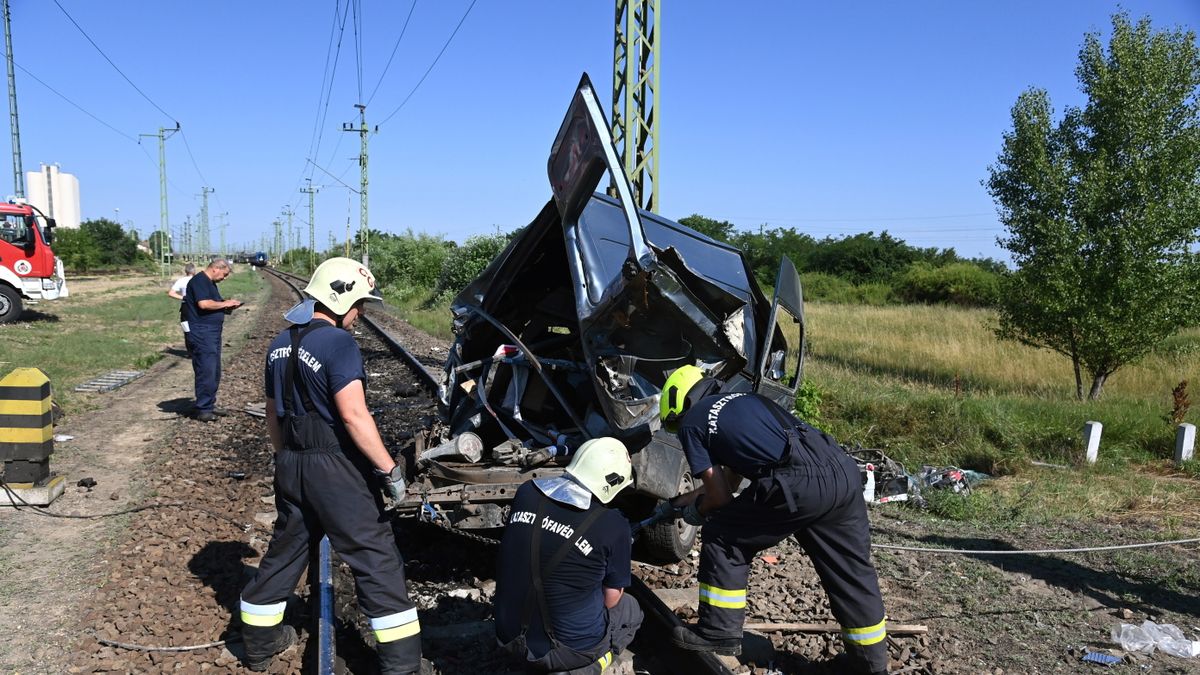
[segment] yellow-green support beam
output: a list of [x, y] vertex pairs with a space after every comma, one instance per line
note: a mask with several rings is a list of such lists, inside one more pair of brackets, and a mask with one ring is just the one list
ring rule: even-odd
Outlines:
[[611, 134], [632, 185], [638, 206], [652, 212], [658, 212], [659, 195], [658, 182], [659, 154], [659, 138], [658, 123], [660, 68], [660, 0], [616, 0], [616, 10]]

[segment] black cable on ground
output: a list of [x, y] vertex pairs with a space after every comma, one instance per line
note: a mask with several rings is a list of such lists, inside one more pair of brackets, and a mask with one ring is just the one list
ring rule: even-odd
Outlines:
[[[162, 508], [181, 508], [193, 510], [230, 523], [247, 532], [255, 529], [252, 524], [244, 523], [231, 517], [193, 503], [183, 502], [168, 502], [147, 504], [111, 512], [81, 515], [54, 513], [43, 507], [31, 504], [15, 493], [8, 483], [0, 478], [0, 486], [9, 497], [15, 510], [19, 512], [31, 512], [41, 516], [66, 519], [96, 519], [119, 516], [147, 510]], [[16, 504], [19, 500], [23, 507]]]

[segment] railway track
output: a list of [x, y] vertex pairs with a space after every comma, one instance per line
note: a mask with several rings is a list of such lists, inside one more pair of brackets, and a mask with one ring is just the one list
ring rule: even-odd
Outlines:
[[[496, 540], [474, 534], [448, 533], [432, 526], [407, 519], [395, 523], [413, 598], [422, 611], [423, 646], [441, 673], [503, 672], [505, 660], [492, 645], [488, 599], [495, 586], [491, 578]], [[313, 633], [319, 643], [306, 652], [306, 670], [323, 675], [342, 672], [357, 672], [367, 664], [369, 653], [354, 622], [362, 622], [353, 605], [352, 580], [347, 569], [339, 569], [324, 540], [314, 563], [312, 596], [318, 602], [312, 614], [317, 626]], [[405, 400], [397, 405], [409, 412], [432, 413], [438, 382], [420, 361], [381, 323], [364, 315], [363, 322], [370, 330], [369, 339], [364, 332], [362, 348], [369, 377], [368, 398], [389, 448], [412, 439], [412, 429], [396, 429], [387, 416], [389, 404], [378, 407], [388, 393], [405, 398], [415, 398], [414, 385], [427, 395], [428, 405]], [[672, 628], [682, 622], [635, 572], [630, 592], [640, 603], [647, 619], [632, 651], [638, 655], [637, 672], [729, 675], [733, 673], [717, 656], [673, 649], [666, 638]], [[299, 295], [303, 277], [272, 269], [263, 268]], [[463, 654], [464, 640], [479, 644], [483, 651]], [[391, 364], [401, 363], [406, 373], [397, 373]]]

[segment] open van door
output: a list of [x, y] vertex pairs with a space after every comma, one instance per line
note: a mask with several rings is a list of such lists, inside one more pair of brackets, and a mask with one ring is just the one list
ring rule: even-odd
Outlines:
[[793, 409], [795, 393], [802, 379], [805, 331], [802, 290], [799, 276], [791, 260], [784, 255], [775, 282], [775, 293], [769, 321], [766, 327], [764, 348], [760, 350], [762, 356], [756, 372], [755, 392], [772, 399], [789, 411]]

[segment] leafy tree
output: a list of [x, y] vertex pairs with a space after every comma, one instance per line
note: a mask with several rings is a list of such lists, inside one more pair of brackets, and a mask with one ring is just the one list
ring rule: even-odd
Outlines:
[[147, 242], [152, 256], [155, 261], [161, 261], [164, 247], [169, 260], [173, 253], [169, 237], [167, 237], [160, 231], [156, 230], [150, 234]]
[[1012, 110], [1012, 129], [1003, 135], [1003, 148], [985, 183], [1009, 232], [999, 240], [1019, 268], [1003, 281], [998, 336], [1062, 353], [1073, 361], [1077, 398], [1083, 399], [1083, 369], [1092, 378], [1089, 399], [1099, 399], [1106, 379], [1124, 364], [1132, 363], [1200, 315], [1200, 233], [1195, 216], [1200, 206], [1200, 111], [1197, 96], [1200, 80], [1200, 57], [1192, 31], [1152, 32], [1148, 17], [1134, 24], [1121, 12], [1112, 18], [1113, 32], [1106, 51], [1097, 33], [1085, 36], [1076, 73], [1088, 103], [1082, 108], [1068, 107], [1057, 124], [1046, 92], [1035, 88], [1021, 94]]
[[105, 218], [87, 220], [81, 223], [80, 230], [87, 233], [93, 241], [99, 252], [99, 265], [112, 266], [126, 265], [134, 261], [137, 255], [137, 241], [126, 234], [120, 224]]
[[80, 272], [88, 272], [100, 265], [101, 252], [90, 234], [82, 229], [68, 228], [56, 228], [54, 235], [53, 250], [68, 270]]
[[456, 294], [464, 288], [490, 264], [495, 257], [506, 247], [513, 235], [478, 235], [470, 237], [460, 246], [450, 249], [443, 261], [438, 281], [435, 287], [435, 295]]
[[712, 238], [724, 242], [730, 242], [735, 233], [735, 226], [727, 221], [719, 221], [697, 214], [693, 214], [677, 221], [680, 223]]

